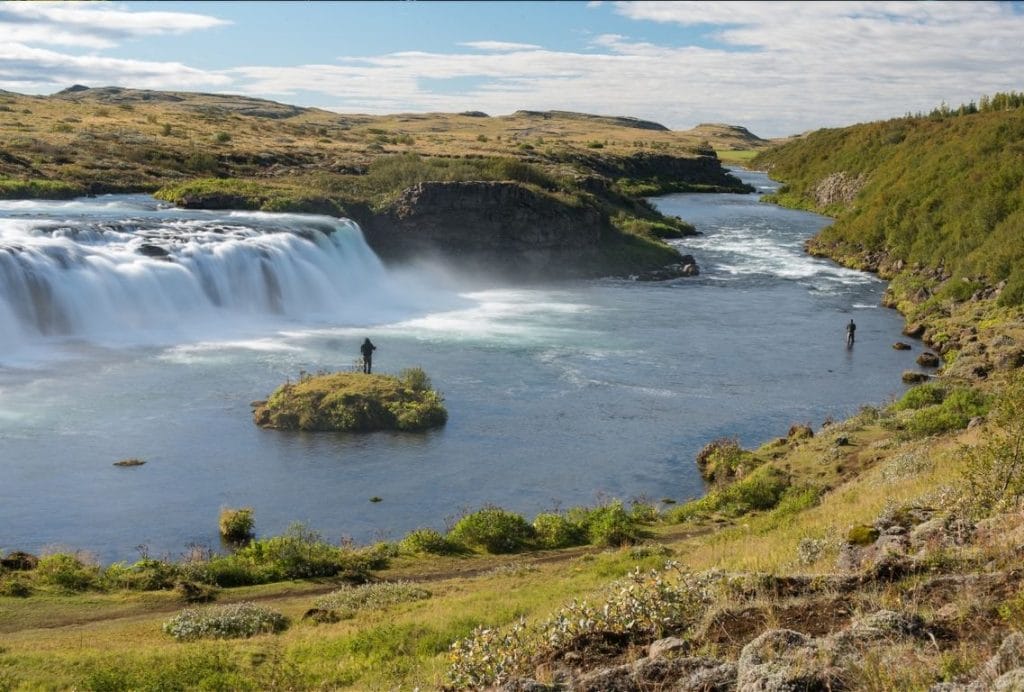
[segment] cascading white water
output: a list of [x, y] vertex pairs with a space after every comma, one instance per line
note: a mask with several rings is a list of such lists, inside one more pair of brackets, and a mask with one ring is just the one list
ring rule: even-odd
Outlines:
[[323, 216], [231, 212], [190, 212], [160, 207], [146, 198], [132, 196], [97, 202], [45, 203], [17, 203], [0, 206], [0, 353], [9, 354], [38, 343], [73, 340], [95, 343], [164, 343], [185, 338], [209, 338], [248, 328], [290, 322], [344, 324], [371, 324], [409, 316], [425, 297], [388, 272], [366, 244], [355, 222]]

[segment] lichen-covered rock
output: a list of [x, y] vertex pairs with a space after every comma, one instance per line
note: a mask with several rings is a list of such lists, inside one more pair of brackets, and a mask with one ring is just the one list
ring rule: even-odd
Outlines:
[[922, 619], [917, 614], [908, 614], [890, 610], [880, 610], [854, 620], [842, 634], [846, 639], [864, 642], [876, 640], [915, 636], [923, 630], [924, 624]]
[[648, 648], [648, 657], [653, 659], [681, 651], [686, 649], [687, 643], [683, 640], [676, 637], [669, 637], [652, 642]]
[[[1005, 674], [1024, 667], [1024, 635], [1016, 631], [1005, 638], [997, 651], [982, 667], [969, 687], [972, 692], [993, 689], [995, 682]], [[1024, 689], [1008, 687], [1004, 689]]]
[[739, 659], [737, 674], [737, 692], [790, 692], [798, 690], [817, 690], [836, 689], [841, 685], [839, 671], [834, 665], [831, 653], [825, 649], [814, 639], [793, 630], [775, 629], [764, 632], [744, 647]]
[[840, 171], [831, 174], [818, 182], [813, 191], [814, 200], [818, 207], [825, 207], [835, 204], [850, 204], [866, 182], [866, 178], [863, 174], [854, 176], [844, 171]]
[[654, 689], [676, 692], [725, 692], [733, 689], [736, 683], [737, 671], [735, 664], [702, 657], [664, 658], [643, 658], [633, 663], [592, 671], [576, 679], [569, 687], [575, 692], [641, 692]]

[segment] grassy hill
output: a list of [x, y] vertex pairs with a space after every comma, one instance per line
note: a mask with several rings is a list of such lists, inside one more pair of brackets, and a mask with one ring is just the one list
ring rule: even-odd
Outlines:
[[660, 125], [631, 118], [598, 116], [559, 111], [545, 112], [523, 111], [495, 118], [482, 113], [445, 114], [347, 115], [238, 96], [106, 88], [74, 87], [50, 96], [29, 96], [0, 91], [0, 177], [8, 187], [20, 180], [46, 180], [85, 190], [155, 190], [170, 183], [198, 177], [248, 177], [273, 180], [317, 173], [329, 175], [362, 174], [374, 161], [390, 155], [414, 153], [424, 157], [505, 157], [540, 166], [552, 173], [574, 173], [575, 154], [582, 153], [608, 159], [640, 152], [657, 152], [685, 158], [708, 154], [707, 145], [718, 145], [714, 132], [673, 132]]
[[[811, 250], [853, 265], [882, 270], [890, 275], [924, 269], [937, 275], [949, 294], [969, 295], [980, 288], [1006, 283], [999, 298], [1002, 305], [1024, 304], [1024, 108], [959, 114], [946, 112], [812, 132], [756, 156], [750, 165], [767, 170], [785, 185], [774, 198], [782, 204], [812, 209], [836, 217], [835, 223], [823, 231], [811, 245]], [[914, 292], [920, 288], [919, 282], [912, 282]]]

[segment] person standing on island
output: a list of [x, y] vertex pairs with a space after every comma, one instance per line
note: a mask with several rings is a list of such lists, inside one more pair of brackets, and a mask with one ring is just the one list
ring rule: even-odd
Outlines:
[[369, 338], [366, 338], [360, 348], [363, 361], [363, 373], [370, 374], [372, 370], [372, 356], [373, 352], [376, 348], [372, 343]]
[[850, 348], [854, 345], [855, 337], [856, 326], [852, 318], [846, 327], [847, 341], [846, 339], [847, 347]]

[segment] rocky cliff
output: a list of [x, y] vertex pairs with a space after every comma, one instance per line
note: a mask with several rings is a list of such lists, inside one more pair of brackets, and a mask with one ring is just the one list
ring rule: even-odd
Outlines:
[[[384, 259], [393, 261], [419, 257], [442, 257], [448, 262], [466, 266], [485, 266], [515, 275], [584, 276], [615, 270], [613, 254], [629, 244], [629, 239], [620, 237], [603, 211], [595, 205], [571, 201], [513, 182], [466, 181], [462, 182], [423, 182], [404, 190], [395, 201], [380, 212], [357, 214], [369, 244]], [[679, 261], [678, 253], [664, 246], [653, 254], [648, 269]]]

